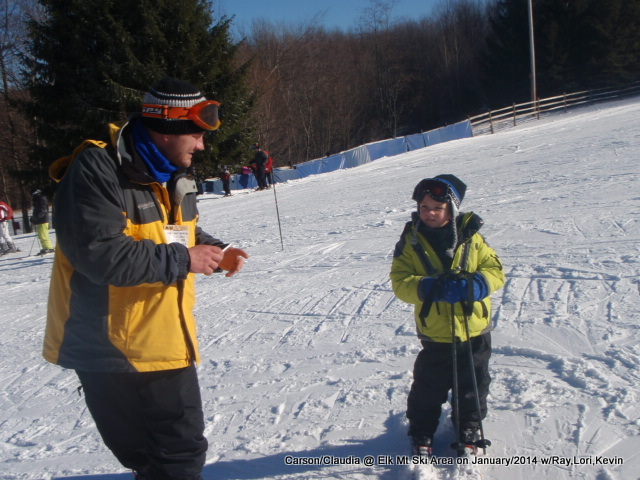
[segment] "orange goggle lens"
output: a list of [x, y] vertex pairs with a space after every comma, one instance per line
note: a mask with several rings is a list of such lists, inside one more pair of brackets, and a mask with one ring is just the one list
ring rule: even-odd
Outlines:
[[145, 117], [176, 120], [190, 120], [200, 127], [206, 130], [216, 130], [221, 124], [218, 115], [219, 102], [211, 100], [201, 102], [189, 108], [185, 107], [173, 107], [165, 105], [160, 105], [144, 104], [142, 108], [142, 115]]

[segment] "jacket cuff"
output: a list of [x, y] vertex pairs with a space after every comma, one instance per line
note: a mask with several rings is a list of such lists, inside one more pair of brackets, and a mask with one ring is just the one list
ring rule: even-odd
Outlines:
[[473, 274], [472, 280], [474, 284], [474, 301], [480, 301], [489, 296], [490, 294], [490, 286], [485, 276], [481, 272], [477, 272]]
[[178, 279], [181, 280], [186, 279], [190, 270], [190, 257], [189, 252], [187, 247], [181, 244], [174, 243], [175, 247], [177, 256], [178, 264]]

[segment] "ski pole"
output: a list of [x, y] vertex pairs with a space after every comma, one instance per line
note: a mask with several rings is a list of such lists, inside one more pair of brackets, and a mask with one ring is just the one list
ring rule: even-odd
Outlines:
[[[476, 408], [477, 412], [480, 432], [480, 440], [475, 445], [482, 448], [485, 455], [486, 453], [486, 448], [492, 444], [489, 440], [485, 439], [482, 421], [481, 407], [480, 403], [476, 372], [475, 371], [475, 365], [471, 340], [469, 333], [468, 316], [465, 310], [464, 317], [464, 323], [467, 339], [469, 357], [469, 361], [474, 392]], [[471, 278], [469, 277], [468, 281], [471, 282]]]
[[41, 251], [43, 250], [43, 246], [41, 241], [40, 240], [39, 236], [36, 233], [36, 239], [37, 237], [39, 248], [40, 246]]
[[29, 251], [29, 254], [26, 256], [31, 256], [33, 247], [37, 238], [37, 233], [34, 237], [34, 238], [32, 242], [31, 247]]
[[274, 195], [276, 210], [278, 222], [281, 245], [282, 250], [284, 250], [283, 239], [279, 211], [277, 198], [276, 191], [276, 184], [274, 181], [273, 186]]
[[457, 369], [457, 357], [456, 334], [456, 321], [455, 317], [454, 304], [451, 304], [452, 344], [452, 379], [453, 383], [452, 394], [452, 409], [453, 407], [452, 417], [454, 425], [455, 435], [455, 442], [454, 447], [458, 453], [461, 447], [461, 440], [459, 428], [460, 423], [459, 416], [458, 380]]

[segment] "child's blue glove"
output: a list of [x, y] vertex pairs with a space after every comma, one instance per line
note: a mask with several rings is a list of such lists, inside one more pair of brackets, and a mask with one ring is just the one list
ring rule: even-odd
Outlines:
[[[469, 293], [469, 289], [468, 280], [465, 278], [445, 278], [442, 284], [442, 288], [440, 294], [440, 299], [448, 303], [454, 304], [461, 301], [468, 301]], [[485, 298], [489, 295], [489, 288], [484, 276], [477, 273], [474, 273], [470, 278], [473, 283], [473, 301], [479, 301]]]
[[[421, 301], [423, 301], [431, 295], [437, 282], [438, 282], [438, 278], [427, 277], [423, 277], [420, 281], [418, 287], [418, 295]], [[434, 292], [435, 296], [433, 300], [437, 301], [438, 292]]]

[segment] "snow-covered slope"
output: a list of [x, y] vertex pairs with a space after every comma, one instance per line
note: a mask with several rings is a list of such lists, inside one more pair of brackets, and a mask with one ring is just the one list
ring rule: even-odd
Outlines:
[[[398, 479], [406, 477], [408, 467], [381, 465], [378, 455], [406, 455], [408, 448], [404, 408], [419, 344], [414, 335], [412, 307], [394, 298], [388, 276], [394, 245], [415, 206], [409, 196], [420, 178], [453, 172], [469, 184], [462, 210], [473, 210], [486, 220], [483, 232], [504, 261], [508, 280], [504, 289], [494, 295], [494, 349], [489, 416], [485, 422], [486, 434], [493, 442], [487, 457], [526, 465], [483, 465], [484, 479], [631, 479], [640, 472], [640, 300], [639, 296], [640, 202], [640, 99], [563, 114], [498, 134], [442, 144], [355, 168], [277, 185], [277, 196], [285, 247], [281, 248], [273, 191], [239, 193], [227, 199], [205, 194], [199, 201], [203, 229], [246, 249], [252, 255], [242, 273], [230, 279], [220, 275], [199, 278], [197, 314], [203, 362], [199, 370], [210, 446], [204, 479]], [[45, 363], [40, 354], [52, 257], [21, 257], [33, 243], [32, 234], [15, 239], [22, 252], [0, 258], [0, 479], [44, 479], [125, 480], [131, 478], [101, 443], [72, 372]], [[453, 430], [444, 420], [436, 441], [436, 453], [449, 456]], [[323, 456], [341, 465], [300, 465], [307, 456], [316, 461]], [[581, 461], [584, 465], [566, 465], [553, 455]], [[451, 468], [438, 469], [440, 479], [453, 475]], [[366, 455], [374, 455], [374, 465], [364, 465]], [[599, 465], [603, 459], [623, 465]]]

